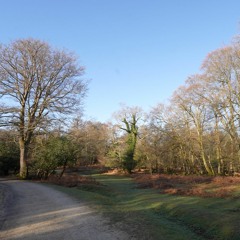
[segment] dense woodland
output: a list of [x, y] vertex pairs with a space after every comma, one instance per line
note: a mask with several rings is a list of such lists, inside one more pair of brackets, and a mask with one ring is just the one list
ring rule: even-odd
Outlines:
[[[240, 172], [240, 61], [240, 37], [235, 37], [231, 44], [208, 54], [203, 62], [199, 73], [191, 76], [173, 94], [168, 104], [159, 104], [152, 108], [150, 112], [145, 112], [139, 107], [124, 106], [114, 114], [113, 121], [105, 123], [84, 120], [81, 116], [82, 106], [78, 108], [78, 116], [71, 114], [76, 112], [77, 99], [74, 94], [83, 98], [87, 87], [87, 83], [75, 79], [83, 74], [83, 69], [77, 65], [73, 57], [63, 52], [54, 52], [47, 44], [37, 40], [26, 40], [16, 41], [14, 45], [2, 46], [0, 52], [0, 120], [1, 124], [0, 139], [0, 173], [5, 175], [19, 172], [19, 159], [21, 155], [22, 143], [26, 146], [24, 155], [27, 171], [23, 176], [46, 178], [51, 174], [58, 173], [60, 177], [68, 167], [76, 168], [82, 165], [100, 164], [110, 168], [116, 168], [124, 170], [130, 173], [136, 170], [143, 170], [149, 172], [180, 174], [188, 175], [192, 174], [203, 175], [234, 175]], [[7, 97], [13, 97], [18, 104], [9, 106]]]

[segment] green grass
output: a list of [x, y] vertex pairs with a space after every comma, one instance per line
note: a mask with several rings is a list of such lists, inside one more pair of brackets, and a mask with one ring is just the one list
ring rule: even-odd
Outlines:
[[64, 191], [87, 201], [98, 211], [110, 218], [111, 222], [125, 230], [141, 239], [162, 239], [181, 240], [192, 239], [196, 240], [201, 239], [221, 239], [225, 240], [229, 239], [234, 240], [240, 239], [240, 200], [239, 202], [240, 193], [236, 193], [233, 199], [206, 198], [160, 194], [156, 190], [148, 189], [139, 189], [130, 177], [107, 175], [92, 175], [102, 184], [98, 185], [83, 186], [77, 189], [68, 189], [64, 188]]

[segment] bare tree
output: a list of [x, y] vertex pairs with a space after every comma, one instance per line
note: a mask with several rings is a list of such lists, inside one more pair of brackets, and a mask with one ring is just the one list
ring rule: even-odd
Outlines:
[[70, 137], [75, 145], [77, 146], [79, 151], [78, 162], [79, 165], [91, 165], [97, 163], [101, 163], [101, 164], [105, 162], [105, 156], [107, 151], [109, 138], [109, 129], [108, 125], [103, 123], [92, 121], [83, 121], [80, 119], [75, 119], [73, 123], [69, 133]]
[[4, 105], [0, 108], [1, 126], [9, 125], [13, 125], [18, 129], [20, 153], [20, 176], [24, 178], [27, 176], [27, 164], [28, 152], [34, 132], [39, 128], [54, 120], [59, 119], [65, 115], [70, 114], [80, 109], [80, 105], [86, 91], [87, 84], [80, 78], [84, 72], [84, 68], [78, 65], [77, 59], [73, 54], [66, 51], [58, 50], [53, 48], [47, 43], [39, 40], [31, 39], [18, 40], [8, 45], [0, 45], [0, 100]]
[[211, 120], [211, 113], [210, 115], [209, 110], [206, 106], [203, 99], [196, 94], [194, 93], [195, 89], [199, 87], [197, 84], [192, 84], [191, 82], [187, 82], [188, 84], [184, 87], [182, 87], [178, 88], [173, 97], [172, 101], [184, 112], [188, 115], [189, 119], [189, 123], [191, 126], [191, 128], [195, 130], [197, 134], [196, 136], [197, 143], [199, 147], [199, 150], [202, 161], [205, 168], [205, 169], [209, 175], [213, 175], [214, 173], [210, 160], [208, 161], [206, 156], [204, 142], [204, 134], [206, 130], [207, 126]]
[[240, 126], [239, 122], [240, 102], [240, 79], [239, 75], [240, 63], [240, 42], [236, 41], [230, 45], [220, 49], [214, 51], [208, 55], [203, 63], [202, 68], [207, 76], [208, 82], [208, 86], [212, 89], [214, 88], [216, 93], [211, 93], [214, 98], [214, 109], [222, 127], [229, 137], [230, 141], [230, 145], [228, 148], [226, 157], [229, 161], [229, 173], [237, 170], [237, 166], [239, 166], [240, 158], [239, 154], [240, 150], [239, 145], [239, 132]]

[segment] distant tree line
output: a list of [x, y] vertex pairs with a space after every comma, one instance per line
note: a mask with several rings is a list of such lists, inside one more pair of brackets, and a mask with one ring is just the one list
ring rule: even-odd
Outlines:
[[184, 86], [179, 87], [174, 93], [168, 106], [159, 105], [152, 109], [148, 116], [148, 122], [143, 128], [143, 136], [139, 147], [142, 158], [142, 163], [147, 162], [154, 171], [160, 171], [173, 173], [194, 174], [223, 175], [229, 175], [240, 171], [240, 140], [239, 136], [240, 124], [239, 112], [240, 100], [240, 38], [236, 37], [231, 45], [216, 50], [208, 54], [201, 67], [201, 73], [192, 76], [188, 78]]
[[[119, 168], [131, 173], [135, 170], [141, 170], [152, 173], [188, 174], [209, 175], [233, 175], [240, 171], [240, 37], [236, 37], [231, 44], [210, 53], [203, 62], [200, 73], [189, 77], [183, 86], [179, 87], [173, 94], [168, 104], [158, 104], [147, 113], [143, 112], [140, 107], [133, 107], [123, 106], [115, 115], [115, 121], [104, 123], [93, 121], [85, 121], [79, 117], [72, 118], [62, 125], [63, 116], [67, 114], [71, 115], [77, 104], [77, 99], [73, 87], [65, 91], [59, 82], [69, 79], [66, 84], [79, 84], [77, 94], [83, 97], [86, 87], [85, 83], [74, 78], [82, 74], [81, 69], [68, 65], [72, 58], [65, 62], [63, 55], [61, 62], [48, 62], [54, 71], [47, 74], [32, 59], [24, 55], [21, 61], [13, 71], [0, 64], [0, 80], [2, 101], [0, 117], [2, 126], [0, 133], [0, 174], [6, 174], [19, 170], [19, 155], [21, 156], [21, 142], [23, 138], [27, 149], [27, 170], [29, 174], [41, 178], [45, 178], [57, 172], [61, 176], [68, 167], [77, 167], [83, 165], [101, 164], [113, 168]], [[21, 101], [20, 108], [13, 106], [6, 106], [5, 102], [7, 94]], [[4, 54], [14, 57], [11, 52], [0, 51], [0, 58], [8, 59]], [[29, 44], [40, 47], [43, 43], [27, 40]], [[28, 72], [24, 72], [23, 66], [28, 69], [29, 60], [34, 67]], [[17, 42], [17, 47], [21, 46], [24, 50], [29, 48]], [[50, 96], [56, 97], [57, 102], [52, 101]], [[41, 96], [46, 97], [36, 105]], [[46, 91], [49, 85], [51, 94]], [[50, 54], [49, 59], [57, 57]], [[20, 59], [10, 58], [12, 62]], [[65, 126], [56, 128], [57, 119], [59, 126]], [[63, 73], [59, 76], [57, 69]], [[45, 110], [41, 112], [41, 107], [45, 107]], [[28, 64], [23, 61], [25, 56]], [[41, 81], [47, 82], [46, 87]], [[69, 98], [65, 100], [65, 93]], [[19, 73], [13, 72], [20, 69]], [[35, 93], [40, 89], [42, 89], [39, 93]], [[54, 90], [58, 92], [54, 96]], [[29, 83], [30, 79], [35, 81]], [[21, 89], [25, 89], [22, 94]], [[29, 94], [29, 98], [25, 95]]]

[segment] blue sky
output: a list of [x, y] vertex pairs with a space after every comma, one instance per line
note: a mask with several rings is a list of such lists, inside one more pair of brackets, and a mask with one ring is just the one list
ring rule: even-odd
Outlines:
[[1, 11], [0, 18], [0, 43], [8, 43], [16, 39], [32, 37], [48, 41], [52, 46], [71, 50], [79, 56], [80, 63], [86, 67], [85, 78], [90, 80], [88, 95], [85, 101], [85, 117], [105, 122], [111, 119], [112, 113], [120, 109], [120, 103], [124, 103], [128, 106], [138, 106], [147, 111], [158, 103], [166, 103], [176, 88], [183, 84], [187, 77], [198, 72], [202, 62], [208, 53], [231, 42], [232, 38], [240, 32], [240, 0], [103, 0], [0, 0]]

